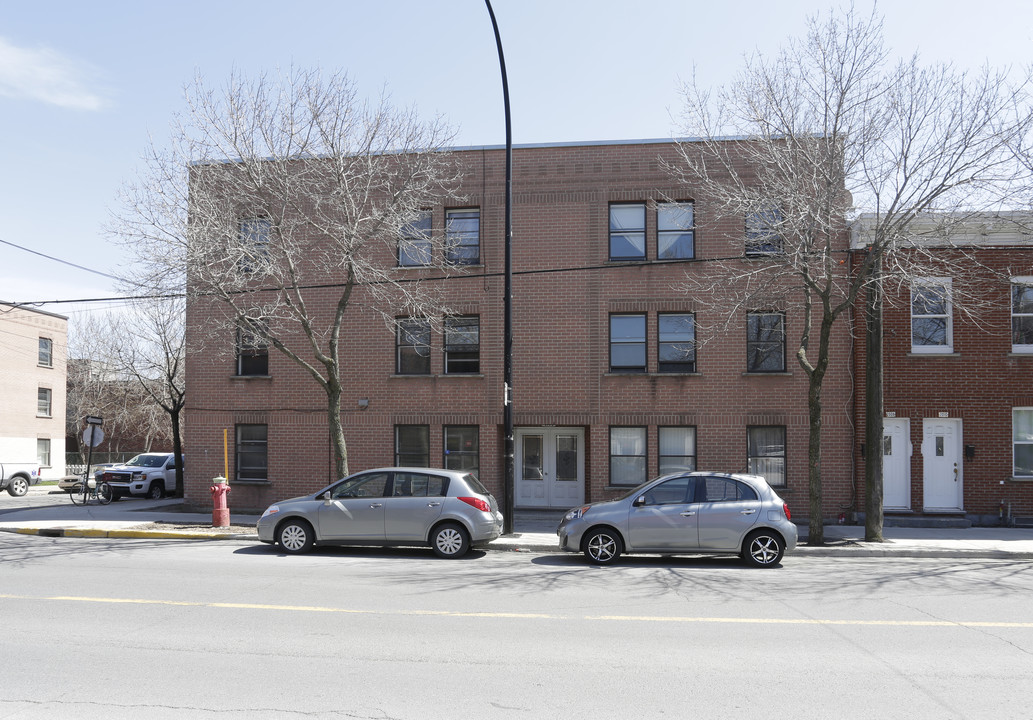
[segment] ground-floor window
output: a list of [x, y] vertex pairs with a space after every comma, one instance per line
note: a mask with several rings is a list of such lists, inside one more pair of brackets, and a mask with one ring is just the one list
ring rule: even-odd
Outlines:
[[769, 485], [775, 487], [786, 486], [786, 428], [782, 426], [753, 426], [747, 428], [748, 462], [748, 473], [764, 476]]
[[694, 471], [696, 467], [696, 431], [694, 427], [660, 427], [658, 431], [659, 439], [659, 474], [664, 474], [685, 471]]
[[634, 486], [646, 481], [647, 477], [647, 445], [646, 441], [647, 431], [645, 427], [610, 427], [610, 485], [627, 485]]
[[476, 475], [479, 470], [479, 428], [475, 426], [444, 426], [444, 468], [471, 472]]
[[263, 480], [268, 479], [268, 426], [264, 424], [241, 424], [236, 426], [236, 480]]
[[1013, 477], [1033, 477], [1033, 408], [1013, 408]]
[[395, 425], [395, 465], [401, 467], [430, 467], [429, 426], [425, 425]]
[[37, 459], [40, 466], [47, 467], [51, 467], [51, 440], [48, 438], [37, 438]]

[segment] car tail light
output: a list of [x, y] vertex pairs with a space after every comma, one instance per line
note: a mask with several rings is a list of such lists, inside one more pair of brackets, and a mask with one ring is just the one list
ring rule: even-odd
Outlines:
[[787, 520], [791, 520], [791, 513], [787, 503], [783, 502], [783, 509]]
[[459, 497], [458, 499], [467, 504], [483, 512], [490, 512], [490, 506], [485, 500], [475, 497]]

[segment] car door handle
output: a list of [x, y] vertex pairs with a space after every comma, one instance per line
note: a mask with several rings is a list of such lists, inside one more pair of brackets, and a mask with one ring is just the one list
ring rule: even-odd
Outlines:
[[427, 507], [438, 507], [442, 504], [439, 502], [429, 502]]
[[382, 507], [382, 504], [380, 503], [374, 503], [370, 505], [371, 510], [372, 509], [374, 509]]
[[740, 514], [746, 515], [750, 515], [755, 513], [757, 511], [754, 509], [745, 509], [747, 510], [742, 510]]
[[684, 517], [694, 516], [697, 513], [694, 511], [686, 511], [679, 514]]

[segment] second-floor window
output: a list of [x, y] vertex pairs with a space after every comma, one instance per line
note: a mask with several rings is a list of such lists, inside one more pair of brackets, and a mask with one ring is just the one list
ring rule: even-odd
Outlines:
[[38, 399], [37, 416], [44, 417], [52, 417], [52, 390], [49, 388], [42, 388], [38, 388]]
[[238, 263], [238, 269], [243, 273], [252, 273], [257, 271], [262, 264], [268, 262], [269, 254], [269, 245], [271, 230], [271, 222], [269, 218], [263, 217], [242, 218], [239, 223], [240, 257]]
[[1011, 288], [1012, 350], [1016, 353], [1033, 353], [1033, 277], [1013, 278]]
[[396, 329], [396, 374], [403, 375], [424, 375], [430, 373], [430, 324], [429, 320], [405, 318], [397, 320]]
[[747, 372], [785, 372], [785, 342], [784, 317], [783, 313], [756, 312], [747, 314]]
[[695, 354], [695, 316], [690, 313], [659, 313], [658, 318], [658, 372], [691, 373], [696, 371]]
[[951, 290], [951, 282], [949, 278], [927, 278], [914, 281], [911, 291], [911, 353], [949, 353], [953, 351]]
[[38, 354], [38, 364], [43, 367], [53, 367], [53, 342], [51, 338], [39, 337]]
[[616, 314], [610, 316], [610, 372], [646, 372], [646, 314]]
[[609, 206], [609, 258], [613, 261], [645, 260], [646, 254], [645, 232], [646, 228], [646, 207], [644, 203], [614, 203]]
[[414, 220], [403, 227], [398, 248], [398, 265], [402, 267], [416, 267], [430, 265], [432, 260], [432, 243], [431, 239], [432, 225], [432, 214], [430, 210], [420, 212]]
[[459, 316], [445, 319], [444, 328], [445, 374], [479, 374], [479, 316]]
[[657, 241], [658, 249], [657, 256], [659, 260], [688, 259], [694, 258], [694, 205], [690, 202], [683, 203], [662, 203], [657, 206]]
[[784, 251], [783, 238], [781, 234], [781, 227], [783, 218], [781, 210], [778, 206], [772, 203], [761, 203], [757, 208], [746, 215], [745, 224], [745, 243], [744, 252], [746, 256], [760, 256], [780, 254]]
[[238, 326], [236, 342], [237, 358], [236, 375], [241, 376], [267, 376], [269, 372], [269, 364], [268, 344], [261, 334]]
[[475, 265], [480, 263], [480, 210], [476, 208], [446, 210], [445, 245], [445, 256], [446, 262], [457, 265]]

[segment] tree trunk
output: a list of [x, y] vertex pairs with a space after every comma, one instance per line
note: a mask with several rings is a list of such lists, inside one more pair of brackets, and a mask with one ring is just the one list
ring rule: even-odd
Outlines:
[[866, 416], [865, 433], [865, 540], [871, 542], [883, 542], [883, 433], [883, 334], [882, 315], [883, 307], [881, 279], [881, 257], [873, 263], [866, 298], [866, 391], [865, 412]]
[[341, 418], [341, 388], [332, 382], [327, 389], [328, 407], [328, 418], [330, 438], [335, 453], [337, 477], [330, 480], [346, 477], [349, 473], [347, 450]]
[[169, 413], [172, 431], [173, 441], [173, 449], [176, 468], [176, 491], [175, 496], [182, 498], [185, 493], [183, 474], [182, 449], [182, 444], [180, 428], [180, 407], [174, 407]]
[[823, 493], [821, 473], [821, 448], [822, 414], [821, 389], [823, 377], [816, 372], [811, 375], [808, 396], [809, 423], [808, 462], [809, 484], [809, 520], [808, 545], [824, 545], [823, 522]]

